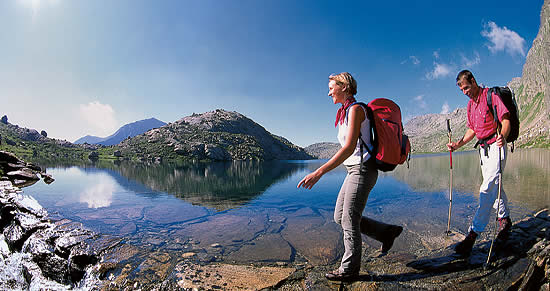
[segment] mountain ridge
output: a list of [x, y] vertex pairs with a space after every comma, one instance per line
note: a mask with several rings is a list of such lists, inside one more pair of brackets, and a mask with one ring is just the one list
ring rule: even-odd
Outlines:
[[126, 124], [119, 128], [116, 132], [109, 136], [103, 138], [95, 136], [87, 135], [78, 139], [73, 143], [77, 144], [81, 144], [85, 143], [92, 144], [111, 145], [115, 145], [119, 143], [126, 138], [135, 136], [143, 133], [151, 129], [159, 127], [167, 124], [153, 117], [152, 118], [146, 119], [141, 120]]
[[309, 159], [313, 158], [301, 148], [293, 144], [283, 137], [272, 134], [263, 127], [247, 117], [235, 111], [231, 112], [221, 109], [184, 117], [174, 122], [125, 140], [118, 145], [123, 156], [135, 153], [144, 157], [152, 157], [156, 156], [171, 160], [185, 159], [202, 160], [242, 160]]

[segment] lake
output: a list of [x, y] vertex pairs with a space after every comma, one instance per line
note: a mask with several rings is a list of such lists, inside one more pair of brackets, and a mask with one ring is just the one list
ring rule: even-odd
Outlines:
[[[46, 170], [57, 180], [49, 186], [41, 182], [24, 189], [24, 194], [34, 196], [55, 220], [65, 218], [79, 222], [96, 232], [122, 238], [125, 244], [132, 247], [132, 252], [121, 258], [135, 268], [134, 276], [138, 276], [150, 256], [164, 254], [173, 265], [182, 260], [191, 260], [198, 265], [216, 262], [244, 264], [315, 265], [337, 263], [343, 250], [340, 228], [332, 220], [334, 203], [346, 173], [342, 166], [325, 175], [312, 190], [297, 189], [296, 185], [304, 176], [321, 165], [323, 160], [304, 161], [236, 162], [173, 165], [118, 162], [102, 162], [85, 166], [67, 166], [53, 165]], [[418, 254], [442, 246], [447, 225], [449, 180], [449, 153], [416, 156], [411, 159], [409, 168], [404, 165], [389, 173], [381, 173], [377, 183], [370, 195], [364, 215], [386, 222], [404, 226], [404, 232], [395, 244], [394, 249]], [[509, 155], [504, 176], [504, 188], [508, 196], [512, 219], [516, 221], [550, 205], [550, 150], [538, 149], [517, 150]], [[453, 204], [451, 226], [457, 232], [465, 233], [477, 207], [478, 191], [481, 179], [477, 152], [453, 153]], [[378, 242], [365, 238], [368, 252], [381, 247]], [[492, 222], [483, 236], [487, 237], [492, 229]]]

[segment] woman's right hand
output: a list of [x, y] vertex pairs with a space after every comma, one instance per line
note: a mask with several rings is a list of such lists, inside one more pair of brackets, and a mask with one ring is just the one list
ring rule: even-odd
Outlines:
[[311, 173], [306, 176], [301, 180], [297, 186], [297, 188], [303, 187], [307, 189], [311, 189], [319, 180], [321, 178], [322, 174], [317, 170], [317, 171]]

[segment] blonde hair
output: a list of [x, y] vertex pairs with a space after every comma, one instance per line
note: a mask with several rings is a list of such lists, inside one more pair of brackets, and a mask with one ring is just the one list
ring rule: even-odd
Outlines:
[[357, 84], [356, 80], [352, 77], [350, 73], [346, 72], [343, 72], [339, 74], [333, 74], [329, 76], [329, 81], [335, 81], [338, 85], [346, 87], [347, 88], [343, 91], [346, 93], [352, 96], [356, 95], [357, 93]]

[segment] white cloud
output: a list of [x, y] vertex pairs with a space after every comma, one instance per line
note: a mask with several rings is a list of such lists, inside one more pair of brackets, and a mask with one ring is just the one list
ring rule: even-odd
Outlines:
[[117, 128], [118, 123], [115, 116], [115, 112], [111, 106], [107, 104], [102, 104], [98, 101], [94, 101], [87, 104], [79, 104], [79, 116], [91, 127], [90, 129], [94, 135], [107, 136], [113, 133]]
[[426, 74], [425, 76], [428, 80], [432, 80], [446, 77], [450, 75], [454, 70], [453, 66], [448, 64], [442, 64], [435, 62], [434, 63], [434, 69]]
[[481, 35], [487, 38], [492, 44], [487, 45], [489, 49], [493, 54], [500, 51], [504, 51], [511, 55], [518, 54], [525, 57], [525, 40], [514, 31], [510, 30], [506, 27], [499, 27], [495, 22], [489, 22], [481, 33]]
[[433, 55], [436, 60], [439, 59], [440, 56], [439, 51], [439, 50], [436, 51], [435, 52], [434, 50]]
[[410, 56], [409, 57], [409, 58], [401, 62], [401, 64], [404, 64], [408, 62], [409, 60], [412, 64], [417, 65], [421, 63], [421, 62], [418, 58], [418, 57], [412, 55]]
[[97, 179], [93, 186], [87, 188], [80, 194], [79, 201], [88, 205], [88, 208], [96, 208], [107, 207], [111, 205], [113, 198], [113, 193], [115, 192], [117, 183], [110, 178], [106, 177], [102, 175], [100, 175], [95, 178]]
[[468, 58], [464, 55], [462, 53], [461, 57], [461, 61], [462, 67], [470, 68], [480, 63], [481, 62], [479, 53], [476, 51], [475, 50], [473, 58]]
[[415, 102], [416, 107], [421, 109], [424, 110], [427, 108], [427, 104], [425, 100], [424, 99], [424, 95], [419, 95], [413, 98], [413, 99]]
[[450, 107], [448, 103], [449, 102], [445, 102], [443, 105], [440, 113], [443, 114], [448, 114], [450, 111]]

